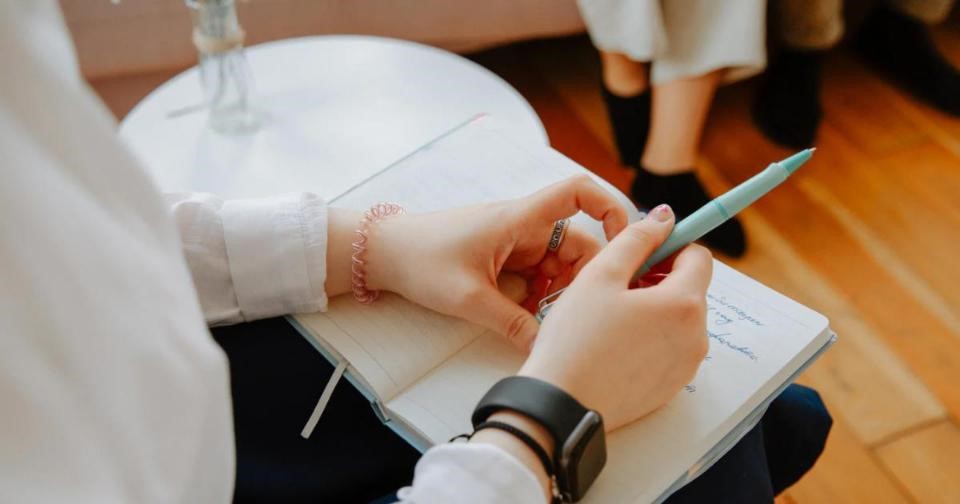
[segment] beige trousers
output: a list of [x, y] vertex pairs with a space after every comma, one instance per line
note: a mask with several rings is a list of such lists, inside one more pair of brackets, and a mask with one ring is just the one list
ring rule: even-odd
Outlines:
[[[826, 49], [835, 45], [844, 33], [844, 22], [842, 12], [842, 0], [771, 0], [770, 5], [772, 16], [771, 29], [777, 30], [776, 34], [787, 46], [797, 49]], [[892, 8], [929, 24], [935, 24], [945, 20], [956, 0], [881, 0], [887, 2]]]
[[723, 80], [736, 80], [762, 71], [766, 63], [765, 36], [766, 0], [578, 0], [580, 11], [595, 47], [604, 51], [622, 53], [634, 61], [651, 62], [650, 81], [655, 85], [683, 78], [695, 77], [723, 68], [729, 69]]

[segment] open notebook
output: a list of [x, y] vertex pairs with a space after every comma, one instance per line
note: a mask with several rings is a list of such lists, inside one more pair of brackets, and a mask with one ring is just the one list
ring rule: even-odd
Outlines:
[[[708, 326], [710, 350], [695, 379], [666, 406], [642, 419], [608, 434], [608, 463], [586, 497], [585, 502], [655, 502], [663, 499], [722, 455], [756, 422], [768, 403], [834, 340], [826, 318], [716, 261], [708, 298]], [[371, 306], [360, 306], [348, 295], [331, 299], [327, 313], [294, 316], [291, 320], [333, 364], [347, 363], [347, 379], [366, 395], [383, 421], [420, 450], [471, 430], [470, 414], [483, 393], [499, 379], [517, 371], [524, 357], [497, 335], [475, 325], [419, 307], [387, 293]], [[342, 194], [333, 205], [363, 209], [381, 201], [395, 201], [413, 213], [522, 196], [549, 184], [586, 170], [545, 145], [518, 145], [488, 117], [480, 115]], [[573, 223], [604, 238], [599, 224], [580, 214]], [[630, 209], [632, 221], [641, 216], [621, 193], [607, 185]]]

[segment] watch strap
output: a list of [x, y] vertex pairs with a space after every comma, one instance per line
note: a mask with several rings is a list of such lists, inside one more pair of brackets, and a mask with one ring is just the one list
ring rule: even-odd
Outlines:
[[498, 381], [483, 397], [478, 404], [472, 416], [472, 423], [475, 429], [497, 411], [505, 409], [520, 413], [531, 418], [548, 430], [553, 437], [559, 451], [561, 444], [567, 439], [589, 410], [569, 394], [556, 386], [535, 378], [524, 376], [511, 376]]

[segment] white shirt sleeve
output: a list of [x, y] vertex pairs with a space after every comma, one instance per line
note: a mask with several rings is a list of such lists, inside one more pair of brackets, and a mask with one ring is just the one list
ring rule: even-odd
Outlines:
[[184, 253], [207, 323], [212, 325], [228, 324], [293, 313], [315, 312], [326, 309], [327, 301], [324, 286], [326, 278], [327, 208], [322, 199], [310, 193], [290, 194], [262, 198], [227, 200], [203, 193], [166, 194], [166, 199], [179, 230]]
[[[182, 247], [208, 324], [227, 324], [284, 314], [324, 310], [327, 303], [324, 287], [326, 272], [327, 209], [322, 199], [308, 193], [226, 201], [203, 192], [166, 195], [181, 237]], [[532, 472], [513, 457], [495, 445], [458, 443], [437, 446], [428, 451], [417, 464], [413, 484], [398, 491], [400, 501], [419, 504], [455, 502], [468, 504], [497, 502], [540, 503], [544, 501], [540, 486]]]
[[412, 485], [401, 489], [397, 494], [401, 503], [427, 504], [456, 502], [462, 504], [519, 503], [534, 503], [541, 504], [545, 502], [543, 491], [534, 474], [511, 455], [495, 445], [475, 443], [451, 443], [437, 446], [427, 451], [417, 464]]

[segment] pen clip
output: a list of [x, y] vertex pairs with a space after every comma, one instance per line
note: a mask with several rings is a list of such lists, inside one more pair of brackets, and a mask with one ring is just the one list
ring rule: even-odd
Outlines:
[[541, 299], [538, 304], [538, 309], [535, 318], [541, 323], [549, 311], [556, 302], [557, 299], [566, 288], [560, 289], [553, 293]]

